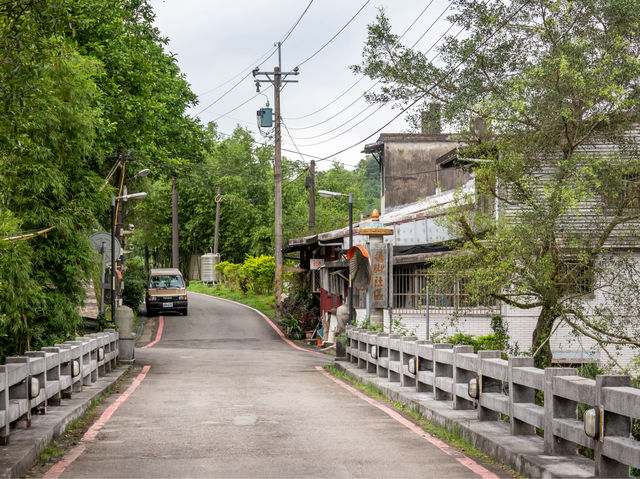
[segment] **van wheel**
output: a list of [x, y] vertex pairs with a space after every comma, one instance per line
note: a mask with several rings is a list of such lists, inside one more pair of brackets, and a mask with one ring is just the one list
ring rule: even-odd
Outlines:
[[187, 316], [188, 312], [188, 311], [186, 308], [181, 311], [181, 315], [186, 316]]

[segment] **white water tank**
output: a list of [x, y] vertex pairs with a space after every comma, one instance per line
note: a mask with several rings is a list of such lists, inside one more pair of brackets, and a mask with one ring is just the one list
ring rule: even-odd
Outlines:
[[200, 257], [200, 278], [203, 283], [209, 283], [213, 284], [218, 282], [218, 274], [215, 270], [215, 265], [220, 264], [220, 255], [218, 254], [208, 253]]

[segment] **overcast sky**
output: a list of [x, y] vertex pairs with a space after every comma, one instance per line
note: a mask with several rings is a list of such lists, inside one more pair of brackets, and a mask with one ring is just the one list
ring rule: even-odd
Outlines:
[[[282, 92], [281, 104], [283, 120], [294, 140], [287, 137], [287, 131], [283, 126], [283, 148], [296, 151], [295, 143], [302, 153], [322, 157], [331, 156], [351, 167], [361, 159], [363, 144], [375, 141], [379, 132], [368, 138], [399, 112], [386, 107], [378, 111], [376, 106], [369, 106], [363, 98], [357, 98], [374, 83], [366, 77], [345, 93], [360, 78], [350, 71], [349, 66], [360, 62], [368, 25], [374, 21], [380, 7], [384, 7], [396, 33], [401, 34], [418, 18], [402, 40], [411, 45], [431, 27], [415, 47], [426, 51], [449, 25], [446, 19], [448, 11], [438, 20], [450, 2], [444, 0], [314, 0], [296, 27], [282, 46], [282, 70], [289, 71], [300, 64], [298, 82], [287, 85]], [[237, 125], [248, 127], [259, 138], [255, 112], [269, 101], [273, 107], [273, 90], [262, 84], [264, 95], [257, 95], [251, 70], [264, 61], [261, 71], [272, 71], [278, 60], [276, 54], [265, 60], [274, 49], [273, 45], [283, 37], [301, 16], [311, 0], [272, 0], [268, 2], [251, 0], [151, 0], [157, 16], [156, 25], [169, 40], [168, 50], [177, 56], [179, 66], [199, 98], [199, 105], [189, 113], [199, 116], [203, 122], [216, 121], [222, 133], [231, 133]], [[360, 13], [327, 47], [305, 63], [301, 64], [328, 41], [364, 6]], [[383, 132], [407, 131], [408, 127], [402, 116], [385, 128]], [[318, 165], [321, 170], [331, 165], [328, 160]], [[285, 156], [300, 159], [299, 155], [284, 151]], [[346, 147], [351, 147], [347, 151], [333, 155]]]

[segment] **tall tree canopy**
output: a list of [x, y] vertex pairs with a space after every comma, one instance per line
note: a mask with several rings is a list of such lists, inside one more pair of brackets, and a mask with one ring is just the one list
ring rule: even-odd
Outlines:
[[[639, 345], [638, 325], [627, 321], [640, 305], [637, 262], [629, 249], [638, 247], [638, 205], [640, 188], [637, 125], [640, 102], [640, 3], [634, 0], [588, 0], [577, 2], [565, 0], [505, 1], [454, 0], [450, 19], [463, 34], [446, 37], [435, 57], [402, 45], [383, 12], [370, 27], [362, 64], [353, 68], [383, 82], [381, 91], [370, 100], [420, 106], [427, 101], [441, 102], [444, 119], [469, 145], [467, 157], [485, 160], [473, 163], [476, 176], [476, 194], [459, 194], [457, 205], [448, 216], [449, 225], [461, 240], [456, 247], [466, 254], [452, 255], [434, 264], [435, 268], [465, 276], [472, 294], [479, 298], [487, 293], [513, 306], [540, 312], [532, 339], [539, 365], [551, 360], [549, 337], [559, 324], [569, 325], [577, 334], [592, 338], [603, 345]], [[476, 201], [475, 195], [488, 196], [498, 202], [500, 214], [475, 212], [468, 206]], [[488, 130], [468, 126], [482, 119]]]
[[[172, 56], [164, 52], [164, 41], [152, 25], [153, 13], [145, 0], [13, 0], [0, 3], [0, 165], [0, 180], [0, 355], [20, 353], [26, 349], [72, 337], [81, 323], [77, 308], [85, 296], [83, 284], [97, 264], [87, 238], [95, 228], [108, 228], [110, 188], [103, 188], [105, 175], [115, 161], [113, 155], [119, 146], [159, 158], [192, 157], [199, 154], [199, 126], [183, 114], [194, 99]], [[44, 230], [48, 232], [31, 236], [27, 234]]]

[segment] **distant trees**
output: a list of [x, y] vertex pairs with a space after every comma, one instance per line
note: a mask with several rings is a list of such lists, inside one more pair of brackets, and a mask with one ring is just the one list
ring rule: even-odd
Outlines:
[[[228, 137], [220, 136], [213, 125], [209, 125], [203, 143], [203, 161], [198, 164], [166, 164], [154, 166], [154, 176], [162, 177], [152, 184], [147, 184], [148, 198], [136, 205], [134, 216], [137, 228], [134, 238], [137, 244], [149, 247], [157, 256], [157, 260], [168, 265], [171, 245], [170, 190], [168, 179], [172, 175], [177, 178], [179, 193], [180, 239], [182, 259], [185, 265], [190, 255], [206, 253], [213, 247], [217, 188], [221, 188], [221, 211], [219, 247], [222, 259], [241, 264], [247, 255], [273, 254], [274, 218], [273, 200], [274, 192], [272, 163], [273, 151], [271, 146], [263, 146], [254, 139], [248, 131], [239, 127]], [[301, 161], [283, 158], [283, 239], [307, 235], [309, 207], [309, 193], [306, 187], [307, 164]], [[368, 186], [373, 182], [378, 185], [376, 178], [367, 177], [366, 167], [350, 170], [335, 162], [329, 169], [316, 172], [316, 189], [325, 189], [354, 194], [354, 214], [356, 221], [360, 214], [369, 215], [374, 206], [379, 208], [379, 187]], [[343, 227], [348, 223], [348, 206], [345, 199], [328, 200], [316, 198], [316, 231], [320, 232]]]

